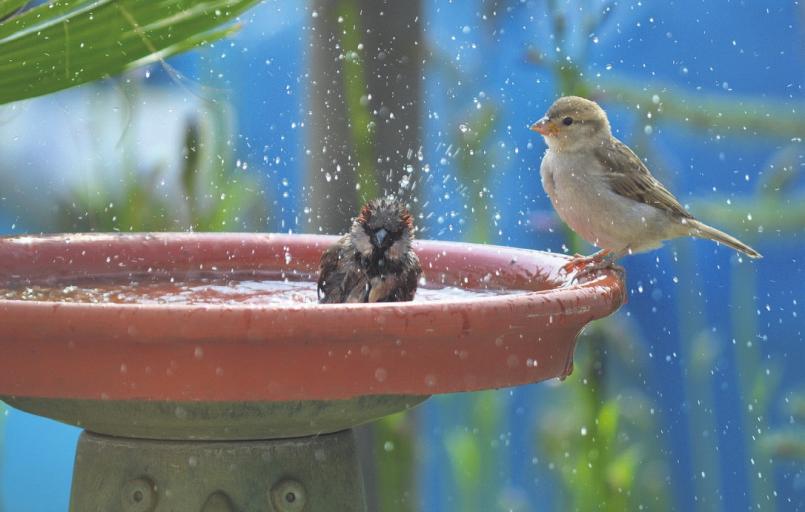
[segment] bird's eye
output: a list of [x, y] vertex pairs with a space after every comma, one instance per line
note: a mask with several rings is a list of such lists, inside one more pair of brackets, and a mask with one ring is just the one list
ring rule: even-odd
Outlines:
[[562, 121], [565, 126], [569, 126], [569, 125], [573, 124], [573, 118], [569, 117], [565, 117]]

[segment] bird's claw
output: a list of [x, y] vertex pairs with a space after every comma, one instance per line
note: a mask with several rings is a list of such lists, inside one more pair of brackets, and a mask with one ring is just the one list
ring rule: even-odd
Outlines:
[[561, 270], [566, 274], [579, 270], [585, 267], [589, 264], [593, 262], [592, 258], [576, 254], [570, 261], [561, 267]]
[[574, 275], [572, 279], [573, 282], [579, 282], [588, 277], [593, 277], [603, 270], [610, 270], [616, 272], [622, 279], [625, 275], [625, 269], [620, 265], [608, 260], [603, 260], [601, 261], [592, 263], [578, 270]]
[[571, 282], [578, 282], [587, 277], [596, 274], [600, 271], [605, 269], [614, 271], [623, 277], [625, 272], [623, 267], [615, 263], [613, 257], [609, 251], [601, 251], [590, 256], [575, 255], [571, 260], [561, 267], [562, 272], [566, 274], [574, 273]]
[[568, 274], [575, 271], [580, 271], [592, 265], [597, 265], [603, 262], [607, 261], [607, 256], [609, 255], [609, 251], [603, 250], [589, 256], [582, 255], [577, 253], [564, 265], [561, 268], [564, 273]]

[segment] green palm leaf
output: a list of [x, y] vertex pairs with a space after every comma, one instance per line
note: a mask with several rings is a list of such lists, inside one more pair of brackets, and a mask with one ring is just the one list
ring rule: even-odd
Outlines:
[[18, 0], [0, 0], [0, 105], [53, 92], [119, 73], [129, 67], [185, 51], [195, 46], [213, 41], [232, 33], [233, 27], [215, 29], [231, 20], [259, 0], [54, 0], [20, 12], [25, 2]]

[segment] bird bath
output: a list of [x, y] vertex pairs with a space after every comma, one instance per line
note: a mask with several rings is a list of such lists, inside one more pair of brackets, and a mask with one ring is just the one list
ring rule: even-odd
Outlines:
[[614, 312], [624, 301], [623, 284], [615, 272], [605, 272], [594, 280], [575, 284], [559, 269], [568, 259], [561, 255], [502, 247], [427, 241], [416, 243], [426, 281], [413, 303], [316, 305], [314, 282], [321, 253], [336, 238], [319, 235], [173, 234], [19, 236], [0, 240], [0, 399], [16, 408], [84, 428], [78, 445], [70, 509], [75, 512], [110, 511], [366, 511], [351, 427], [418, 405], [430, 395], [514, 386], [568, 375], [577, 335], [588, 322]]

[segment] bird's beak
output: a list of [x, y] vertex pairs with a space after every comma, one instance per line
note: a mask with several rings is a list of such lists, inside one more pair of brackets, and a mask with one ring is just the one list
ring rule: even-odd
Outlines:
[[546, 116], [545, 116], [530, 126], [530, 129], [539, 133], [544, 136], [552, 136], [557, 134], [558, 130], [555, 124]]
[[375, 236], [377, 240], [379, 246], [382, 246], [383, 244], [384, 239], [387, 237], [388, 233], [386, 229], [380, 228], [375, 234]]

